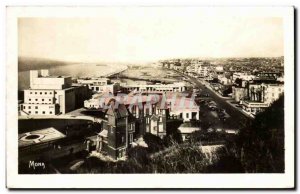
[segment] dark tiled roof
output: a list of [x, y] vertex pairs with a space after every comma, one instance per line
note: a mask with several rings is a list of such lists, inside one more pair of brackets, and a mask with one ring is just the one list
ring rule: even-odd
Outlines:
[[113, 115], [117, 118], [120, 118], [128, 116], [128, 111], [125, 106], [124, 104], [118, 104], [120, 103], [113, 99], [108, 103], [110, 104], [110, 108], [107, 110], [106, 114], [109, 115]]

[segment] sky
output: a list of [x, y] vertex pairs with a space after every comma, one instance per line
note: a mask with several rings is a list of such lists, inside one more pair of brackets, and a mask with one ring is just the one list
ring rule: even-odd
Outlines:
[[284, 45], [283, 32], [283, 23], [281, 18], [267, 17], [239, 17], [219, 15], [215, 16], [204, 15], [196, 11], [187, 12], [169, 11], [147, 11], [138, 9], [134, 11], [104, 11], [94, 17], [62, 18], [20, 18], [18, 21], [18, 34], [19, 56], [26, 57], [34, 57], [68, 61], [85, 62], [144, 62], [172, 58], [211, 57], [274, 57], [283, 56]]

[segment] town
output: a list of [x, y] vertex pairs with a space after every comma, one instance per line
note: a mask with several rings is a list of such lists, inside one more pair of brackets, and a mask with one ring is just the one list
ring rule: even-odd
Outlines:
[[132, 148], [142, 147], [150, 149], [149, 139], [155, 142], [161, 142], [164, 146], [151, 152], [151, 157], [167, 152], [171, 145], [184, 145], [188, 142], [199, 145], [203, 152], [209, 152], [216, 147], [222, 146], [239, 134], [241, 129], [252, 121], [259, 113], [263, 112], [284, 94], [284, 70], [283, 57], [275, 58], [261, 58], [177, 59], [161, 60], [146, 66], [140, 65], [130, 65], [118, 71], [105, 76], [93, 77], [76, 77], [60, 75], [50, 75], [51, 69], [45, 69], [29, 70], [30, 87], [24, 90], [19, 97], [18, 109], [19, 115], [19, 173], [39, 173], [37, 168], [33, 172], [24, 167], [31, 161], [45, 162], [47, 173], [77, 173], [85, 158], [94, 157], [100, 161], [117, 163], [128, 160]]

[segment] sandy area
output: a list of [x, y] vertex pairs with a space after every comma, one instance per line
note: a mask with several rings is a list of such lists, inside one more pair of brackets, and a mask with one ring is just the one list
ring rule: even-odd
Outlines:
[[129, 78], [142, 79], [149, 80], [158, 80], [168, 82], [174, 82], [179, 81], [179, 79], [183, 76], [178, 76], [177, 74], [172, 71], [160, 68], [146, 67], [138, 67], [134, 68], [130, 68], [123, 72], [121, 76], [125, 76]]

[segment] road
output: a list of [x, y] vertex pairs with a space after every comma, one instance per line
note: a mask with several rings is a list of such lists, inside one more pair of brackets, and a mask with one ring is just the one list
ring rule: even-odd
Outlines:
[[217, 104], [218, 108], [221, 108], [225, 110], [230, 116], [231, 117], [226, 120], [226, 124], [236, 128], [238, 129], [242, 128], [248, 124], [254, 119], [250, 117], [245, 115], [237, 109], [231, 105], [226, 101], [226, 98], [221, 97], [218, 95], [213, 91], [212, 91], [201, 83], [200, 81], [195, 78], [184, 74], [180, 72], [176, 71], [176, 72], [185, 77], [192, 83], [193, 83], [200, 89], [202, 94], [209, 94], [213, 101], [215, 101]]

